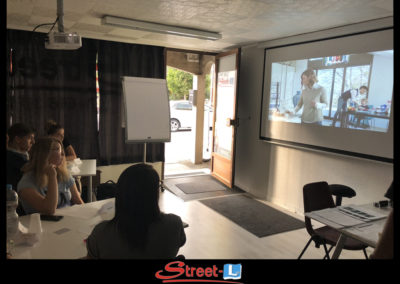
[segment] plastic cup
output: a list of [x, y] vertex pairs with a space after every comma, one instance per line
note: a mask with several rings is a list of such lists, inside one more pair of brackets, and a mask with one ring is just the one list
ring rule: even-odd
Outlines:
[[28, 231], [30, 233], [38, 234], [38, 235], [42, 233], [42, 228], [41, 224], [40, 215], [39, 213], [33, 213], [35, 214], [31, 214], [30, 219], [30, 223]]

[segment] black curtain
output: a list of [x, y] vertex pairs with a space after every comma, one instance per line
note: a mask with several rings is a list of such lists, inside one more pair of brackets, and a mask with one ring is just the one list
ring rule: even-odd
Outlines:
[[44, 135], [45, 122], [49, 119], [53, 119], [65, 127], [65, 133], [80, 158], [96, 158], [98, 153], [97, 109], [96, 104], [96, 81], [95, 77], [97, 41], [88, 39], [82, 39], [82, 47], [76, 50], [48, 50], [44, 48], [45, 34], [16, 30], [7, 30], [7, 46], [8, 58], [7, 65], [8, 69], [7, 76], [7, 126], [8, 128], [12, 118], [12, 123], [22, 122], [36, 128], [38, 136]]
[[[121, 77], [125, 76], [155, 78], [165, 78], [165, 49], [161, 47], [138, 45], [124, 43], [105, 41], [99, 41], [98, 62], [100, 101], [99, 160], [101, 165], [105, 165], [127, 163], [139, 162], [143, 161], [144, 143], [125, 144], [125, 129], [122, 124], [122, 88]], [[150, 162], [164, 161], [164, 143], [147, 143], [147, 151], [146, 160]]]
[[[137, 45], [82, 38], [82, 47], [76, 50], [48, 50], [44, 48], [45, 34], [16, 30], [7, 30], [7, 88], [6, 113], [7, 129], [11, 123], [23, 122], [36, 129], [38, 137], [44, 135], [45, 122], [49, 119], [55, 120], [65, 127], [65, 135], [70, 141], [81, 159], [97, 159], [97, 165], [106, 165], [138, 162], [143, 161], [144, 144], [125, 144], [125, 130], [121, 124], [121, 103], [122, 93], [121, 76], [127, 76], [157, 78], [165, 78], [165, 49], [161, 47]], [[147, 159], [148, 162], [164, 161], [164, 143], [147, 143]], [[98, 57], [100, 96], [100, 117], [99, 130], [97, 130], [96, 79], [96, 56], [98, 52]]]

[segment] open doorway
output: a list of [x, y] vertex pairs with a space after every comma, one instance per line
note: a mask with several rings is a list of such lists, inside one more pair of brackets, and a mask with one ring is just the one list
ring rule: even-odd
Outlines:
[[212, 131], [213, 119], [213, 100], [214, 88], [213, 83], [214, 81], [215, 59], [214, 55], [193, 52], [172, 50], [167, 50], [166, 56], [167, 66], [167, 80], [170, 103], [171, 119], [171, 142], [165, 143], [165, 154], [164, 173], [165, 177], [172, 177], [192, 175], [210, 174], [211, 170]]

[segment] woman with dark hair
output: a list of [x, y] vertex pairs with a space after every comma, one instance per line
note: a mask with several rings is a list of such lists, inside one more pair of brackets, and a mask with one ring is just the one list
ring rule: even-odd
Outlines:
[[77, 158], [77, 156], [73, 147], [70, 143], [68, 139], [65, 138], [64, 133], [64, 127], [52, 120], [48, 120], [46, 126], [45, 130], [47, 134], [48, 135], [55, 138], [59, 139], [63, 144], [64, 150], [66, 156], [66, 160], [69, 161], [73, 160]]
[[162, 213], [159, 207], [159, 184], [160, 182], [158, 174], [151, 165], [145, 164], [136, 164], [127, 168], [120, 176], [117, 183], [117, 188], [115, 200], [115, 216], [112, 220], [102, 222], [95, 227], [86, 242], [88, 254], [86, 258], [111, 259], [165, 259], [176, 257], [180, 247], [184, 245], [186, 241], [186, 237], [181, 219], [178, 215]]

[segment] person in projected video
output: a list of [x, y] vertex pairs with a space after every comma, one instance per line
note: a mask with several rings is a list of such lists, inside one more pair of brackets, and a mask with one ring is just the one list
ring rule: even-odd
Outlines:
[[[294, 113], [297, 113], [303, 106], [303, 111], [301, 117], [301, 121], [302, 123], [322, 125], [323, 116], [322, 111], [327, 105], [327, 99], [326, 92], [325, 88], [318, 84], [317, 85], [318, 80], [315, 73], [312, 69], [308, 69], [302, 73], [301, 77], [302, 91], [300, 99], [297, 105], [294, 110]], [[293, 113], [289, 111], [289, 114], [293, 115]]]
[[345, 120], [347, 119], [346, 113], [348, 105], [349, 99], [358, 105], [362, 105], [362, 100], [366, 100], [368, 89], [369, 88], [365, 86], [361, 86], [358, 90], [356, 89], [350, 89], [342, 93], [338, 100], [337, 106], [337, 110], [333, 118], [332, 125], [330, 126], [336, 126], [336, 123], [339, 119], [340, 123], [340, 127], [345, 127], [347, 123]]

